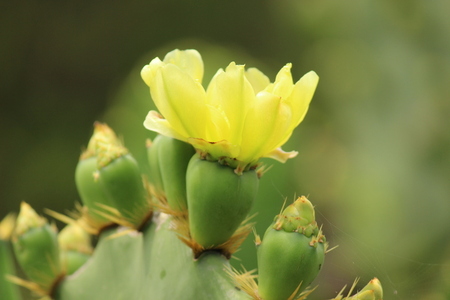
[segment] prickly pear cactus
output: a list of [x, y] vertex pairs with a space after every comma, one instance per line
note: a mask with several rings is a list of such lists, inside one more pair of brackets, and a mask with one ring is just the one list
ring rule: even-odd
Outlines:
[[[273, 83], [260, 71], [231, 63], [213, 77], [206, 90], [202, 87], [203, 61], [196, 50], [175, 50], [168, 53], [163, 60], [156, 58], [143, 68], [141, 74], [159, 111], [150, 111], [144, 123], [145, 128], [160, 133], [154, 140], [146, 142], [150, 177], [142, 176], [140, 166], [112, 129], [105, 124], [95, 123], [94, 132], [75, 170], [75, 181], [82, 203], [68, 216], [49, 210], [49, 215], [68, 224], [59, 234], [56, 227], [40, 216], [27, 203], [22, 203], [17, 220], [10, 216], [0, 224], [0, 299], [20, 299], [16, 284], [26, 287], [42, 298], [64, 300], [93, 299], [197, 299], [256, 299], [271, 300], [306, 299], [314, 289], [310, 287], [323, 265], [328, 247], [322, 228], [316, 223], [313, 204], [303, 196], [286, 206], [261, 237], [255, 236], [258, 273], [233, 270], [228, 261], [252, 230], [249, 213], [256, 198], [260, 179], [266, 171], [259, 158], [267, 157], [283, 162], [296, 156], [297, 151], [285, 152], [280, 148], [289, 138], [293, 130], [304, 118], [319, 78], [311, 71], [294, 84], [288, 64], [280, 70]], [[378, 280], [374, 279], [357, 294], [351, 296], [354, 284], [345, 298], [340, 292], [335, 299], [382, 299], [382, 289]], [[17, 260], [27, 278], [16, 277], [12, 262], [10, 242]]]

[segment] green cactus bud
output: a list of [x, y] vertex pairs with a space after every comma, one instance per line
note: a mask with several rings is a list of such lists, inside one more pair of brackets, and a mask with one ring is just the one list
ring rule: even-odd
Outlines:
[[[136, 228], [139, 228], [151, 214], [150, 205], [147, 200], [147, 192], [144, 186], [139, 167], [136, 161], [117, 137], [113, 130], [106, 125], [96, 122], [93, 135], [90, 140], [87, 149], [83, 154], [76, 172], [76, 182], [82, 198], [85, 204], [88, 208], [89, 215], [99, 224], [105, 226], [111, 224], [111, 221]], [[111, 212], [111, 209], [116, 209], [120, 216], [117, 216], [116, 211]]]
[[350, 297], [343, 299], [354, 300], [382, 300], [383, 298], [383, 292], [382, 287], [380, 281], [376, 278], [374, 278], [360, 291], [356, 294]]
[[205, 248], [209, 248], [220, 245], [228, 240], [247, 216], [255, 199], [258, 190], [259, 180], [258, 176], [255, 170], [250, 170], [242, 173], [242, 175], [237, 175], [232, 168], [222, 165], [218, 163], [200, 159], [199, 155], [194, 155], [189, 163], [187, 171], [187, 197], [189, 212], [189, 224], [191, 235], [194, 240]]
[[190, 160], [195, 153], [195, 149], [190, 144], [165, 136], [160, 136], [158, 143], [159, 151], [159, 160], [165, 195], [170, 208], [176, 211], [187, 211], [186, 188], [186, 173], [188, 164]]
[[373, 290], [365, 290], [367, 291], [362, 291], [350, 297], [344, 299], [351, 300], [377, 300], [379, 299], [375, 298], [375, 295]]
[[104, 212], [104, 207], [107, 206], [112, 207], [113, 205], [105, 191], [100, 185], [98, 181], [97, 164], [97, 156], [90, 156], [92, 157], [81, 158], [76, 168], [75, 177], [76, 186], [81, 199], [87, 210], [88, 215], [95, 227], [100, 229], [106, 227], [112, 223], [112, 222], [99, 212]]
[[67, 225], [58, 235], [58, 240], [60, 248], [61, 262], [64, 267], [67, 274], [69, 275], [73, 273], [81, 267], [91, 256], [93, 250], [90, 239], [90, 235], [78, 225], [76, 223], [72, 223]]
[[16, 300], [20, 300], [20, 294], [18, 288], [18, 286], [11, 282], [6, 279], [6, 276], [10, 276], [15, 274], [14, 261], [11, 250], [11, 246], [9, 241], [14, 228], [16, 217], [12, 214], [8, 214], [0, 223], [0, 299]]
[[112, 160], [106, 165], [102, 167], [98, 170], [98, 180], [113, 203], [115, 208], [119, 211], [122, 217], [136, 228], [140, 228], [151, 214], [150, 204], [147, 200], [147, 193], [144, 187], [139, 167], [136, 161], [130, 154], [126, 154]]
[[128, 150], [122, 146], [121, 142], [117, 137], [113, 130], [105, 124], [98, 122], [94, 122], [94, 131], [86, 149], [81, 155], [75, 173], [75, 178], [76, 186], [82, 201], [87, 210], [88, 220], [88, 224], [94, 228], [100, 230], [112, 224], [111, 218], [106, 217], [110, 213], [104, 208], [109, 207], [114, 207], [114, 204], [104, 189], [100, 184], [98, 180], [98, 172], [99, 166], [102, 166], [121, 155], [128, 153]]
[[294, 295], [294, 296], [299, 294], [308, 287], [318, 274], [324, 261], [324, 257], [327, 247], [325, 240], [315, 221], [314, 210], [312, 204], [304, 197], [300, 197], [292, 204], [285, 208], [283, 212], [278, 216], [273, 224], [266, 231], [262, 240], [258, 246], [257, 252], [258, 268], [258, 287], [259, 295], [265, 300], [285, 300]]
[[27, 203], [22, 202], [21, 207], [13, 237], [13, 241], [14, 251], [18, 261], [23, 270], [30, 280], [34, 282], [45, 292], [50, 293], [53, 285], [62, 274], [59, 256], [59, 249], [56, 228], [48, 224], [45, 218], [40, 217]]
[[157, 135], [153, 141], [147, 140], [147, 155], [149, 167], [150, 175], [149, 181], [152, 187], [152, 192], [158, 199], [165, 198], [164, 190], [163, 181], [160, 168], [159, 153], [159, 146], [160, 142], [163, 137], [162, 135]]

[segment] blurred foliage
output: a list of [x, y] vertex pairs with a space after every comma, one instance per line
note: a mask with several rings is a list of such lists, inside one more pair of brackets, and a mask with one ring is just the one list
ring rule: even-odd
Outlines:
[[[203, 54], [206, 69], [204, 85], [216, 70], [232, 61], [260, 68], [273, 79], [279, 68], [292, 61], [295, 80], [312, 68], [322, 78], [307, 117], [284, 148], [299, 150], [299, 156], [285, 165], [269, 162], [273, 167], [262, 179], [260, 195], [255, 208], [258, 233], [262, 234], [285, 200], [292, 201], [295, 195], [306, 194], [316, 206], [318, 217], [331, 244], [340, 246], [328, 255], [324, 268], [317, 281], [321, 287], [314, 298], [329, 298], [359, 275], [364, 283], [376, 275], [384, 285], [386, 299], [446, 299], [450, 298], [449, 279], [450, 147], [449, 115], [450, 111], [450, 20], [447, 15], [450, 3], [442, 0], [318, 1], [292, 0], [262, 1], [153, 1], [98, 1], [87, 3], [72, 1], [21, 1], [0, 3], [0, 132], [2, 139], [0, 150], [0, 219], [10, 210], [17, 211], [21, 200], [27, 201], [41, 213], [44, 206], [60, 211], [70, 210], [78, 199], [74, 183], [74, 171], [82, 146], [87, 144], [95, 120], [107, 121], [124, 138], [125, 144], [143, 161], [144, 139], [154, 135], [141, 127], [144, 117], [152, 105], [148, 91], [139, 76], [140, 68], [151, 59], [175, 48], [196, 48]], [[233, 264], [251, 269], [256, 267], [254, 247], [249, 237]]]

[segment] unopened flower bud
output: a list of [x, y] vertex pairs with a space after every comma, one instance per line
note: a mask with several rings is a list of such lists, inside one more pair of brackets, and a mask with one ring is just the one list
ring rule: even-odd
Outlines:
[[356, 294], [350, 297], [343, 299], [352, 300], [382, 300], [383, 298], [383, 292], [382, 287], [380, 281], [376, 278], [374, 278], [360, 291]]
[[45, 218], [40, 217], [27, 203], [22, 202], [21, 207], [13, 237], [13, 243], [15, 254], [19, 263], [23, 270], [30, 280], [36, 283], [44, 291], [49, 292], [56, 281], [62, 273], [59, 256], [59, 248], [57, 238], [57, 231], [55, 227], [48, 224]]
[[99, 184], [97, 170], [97, 156], [90, 156], [92, 157], [80, 158], [76, 169], [75, 178], [76, 186], [81, 199], [87, 210], [88, 215], [95, 227], [100, 228], [106, 227], [113, 222], [100, 213], [104, 211], [103, 207], [106, 206], [113, 207], [113, 204], [104, 190]]
[[106, 226], [112, 222], [120, 222], [117, 215], [111, 212], [110, 208], [115, 209], [120, 213], [120, 217], [128, 224], [136, 228], [140, 227], [151, 213], [150, 205], [147, 200], [147, 193], [144, 186], [139, 167], [136, 161], [129, 152], [122, 144], [120, 140], [108, 126], [97, 122], [95, 126], [93, 135], [85, 152], [82, 156], [76, 172], [76, 180], [77, 186], [84, 204], [88, 207], [89, 216], [94, 219], [99, 227]]
[[319, 229], [315, 220], [313, 205], [304, 197], [300, 197], [292, 204], [285, 208], [283, 212], [279, 215], [265, 233], [261, 243], [258, 246], [258, 287], [259, 295], [265, 300], [284, 300], [294, 295], [297, 295], [309, 286], [318, 274], [324, 261], [324, 257], [327, 246], [324, 236]]
[[138, 229], [151, 213], [150, 205], [147, 199], [147, 193], [144, 187], [139, 167], [136, 161], [129, 153], [110, 161], [109, 163], [98, 170], [98, 179], [100, 183], [116, 209], [118, 210], [124, 219]]
[[81, 267], [91, 256], [93, 249], [91, 244], [90, 235], [78, 225], [75, 223], [69, 224], [58, 234], [58, 240], [60, 248], [61, 262], [64, 267], [67, 274], [69, 275], [73, 273]]

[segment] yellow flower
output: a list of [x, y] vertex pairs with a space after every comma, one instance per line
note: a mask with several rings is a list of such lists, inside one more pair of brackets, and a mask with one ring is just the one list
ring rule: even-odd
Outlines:
[[150, 89], [151, 95], [160, 113], [153, 111], [149, 112], [144, 123], [147, 129], [190, 143], [199, 151], [213, 159], [223, 159], [232, 166], [241, 169], [255, 165], [261, 157], [268, 157], [284, 162], [288, 159], [296, 156], [297, 151], [285, 152], [280, 148], [289, 138], [295, 128], [304, 118], [318, 82], [318, 76], [312, 70], [294, 84], [290, 70], [292, 64], [286, 64], [278, 73], [274, 83], [270, 83], [269, 79], [255, 67], [245, 70], [244, 66], [231, 62], [225, 70], [221, 69], [213, 77], [206, 90], [202, 87], [203, 63], [200, 54], [195, 50], [175, 50], [168, 53], [162, 61], [157, 57], [142, 69], [141, 76]]

